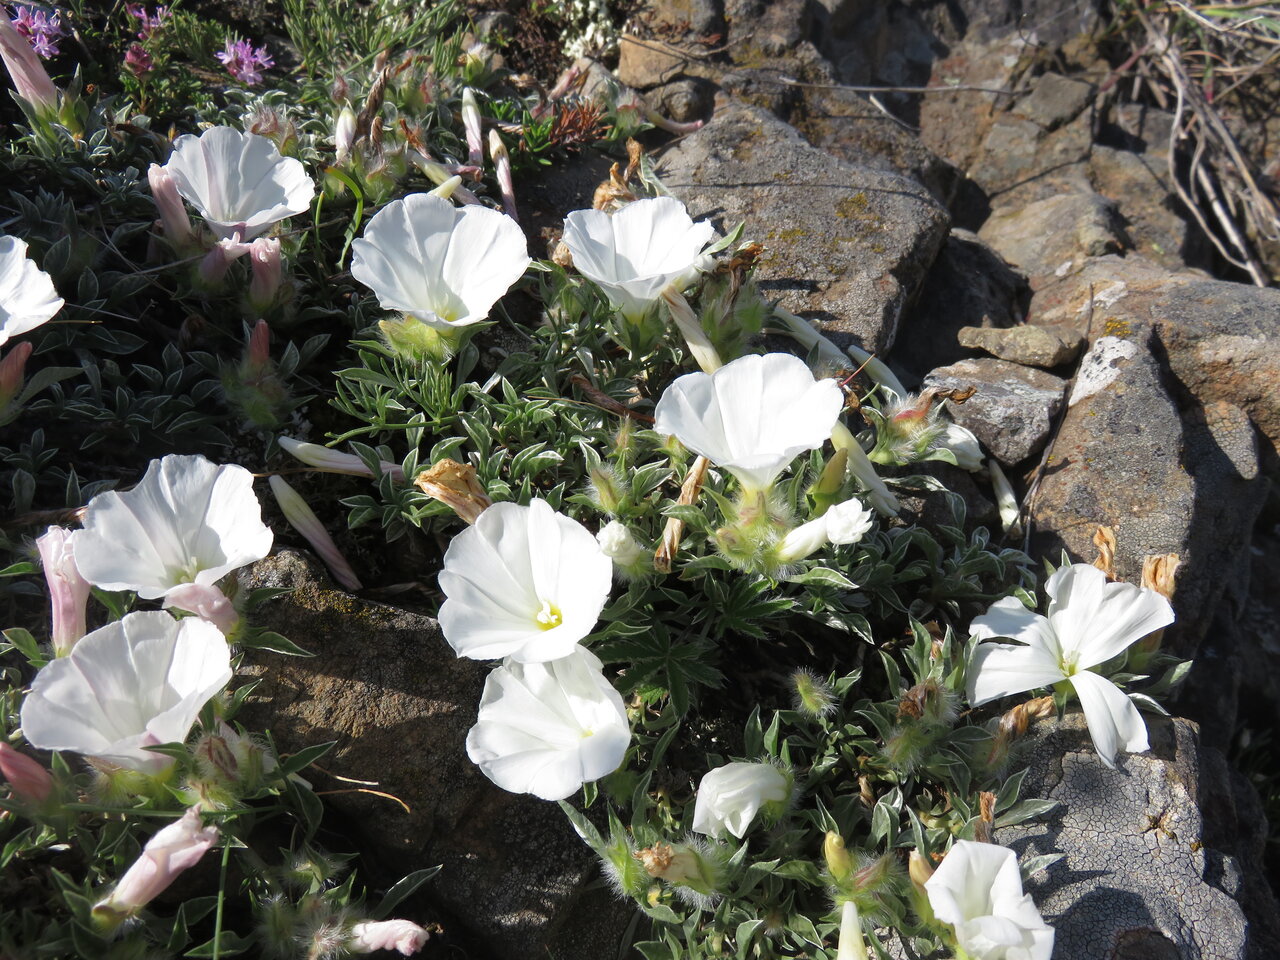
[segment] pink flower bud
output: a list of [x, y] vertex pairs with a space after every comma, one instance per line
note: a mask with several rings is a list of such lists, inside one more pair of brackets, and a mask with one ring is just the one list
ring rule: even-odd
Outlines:
[[195, 865], [219, 838], [219, 831], [215, 826], [202, 827], [200, 809], [192, 806], [180, 819], [158, 831], [147, 843], [141, 855], [128, 869], [112, 893], [93, 907], [94, 920], [110, 930], [145, 906], [168, 887], [180, 873]]
[[240, 372], [246, 380], [260, 377], [271, 370], [270, 343], [270, 328], [266, 321], [259, 319], [250, 334]]
[[335, 123], [334, 139], [335, 143], [335, 163], [340, 165], [349, 157], [354, 141], [357, 123], [357, 118], [353, 110], [348, 106], [344, 106], [340, 112]]
[[463, 90], [461, 112], [468, 148], [468, 163], [472, 165], [480, 165], [483, 160], [483, 142], [481, 128], [481, 117], [473, 90], [468, 87]]
[[251, 245], [241, 242], [238, 233], [231, 239], [219, 240], [199, 264], [199, 278], [210, 287], [221, 283], [232, 262], [250, 251]]
[[192, 613], [215, 626], [226, 636], [231, 635], [242, 619], [233, 604], [217, 586], [191, 583], [172, 588], [165, 595], [163, 605]]
[[176, 247], [182, 248], [191, 243], [193, 236], [190, 220], [174, 181], [166, 169], [158, 164], [152, 163], [148, 170], [148, 178], [150, 187], [160, 218], [165, 237]]
[[[376, 479], [373, 473], [358, 456], [348, 454], [317, 444], [301, 441], [287, 437], [280, 437], [278, 441], [281, 448], [301, 462], [319, 471], [352, 475]], [[390, 474], [396, 482], [404, 482], [404, 474], [401, 466], [387, 461], [380, 461], [380, 465], [384, 473]]]
[[386, 921], [376, 922], [371, 921], [358, 923], [353, 926], [347, 948], [354, 953], [370, 953], [381, 950], [395, 950], [404, 956], [412, 956], [422, 949], [429, 936], [428, 932], [417, 924], [400, 918]]
[[0, 416], [4, 415], [21, 392], [25, 382], [25, 365], [33, 349], [31, 343], [23, 341], [17, 344], [0, 358]]
[[250, 254], [252, 269], [252, 276], [249, 292], [249, 302], [254, 309], [263, 313], [273, 305], [280, 287], [282, 275], [281, 244], [279, 238], [259, 237], [250, 244]]
[[19, 96], [39, 112], [57, 113], [59, 103], [59, 93], [32, 47], [18, 32], [7, 15], [0, 16], [0, 57], [8, 71]]
[[4, 741], [0, 741], [0, 773], [9, 782], [13, 796], [31, 804], [42, 804], [48, 799], [53, 787], [52, 777], [46, 769], [34, 759], [20, 752]]
[[360, 590], [362, 585], [355, 573], [316, 515], [292, 486], [279, 476], [272, 476], [269, 480], [273, 492], [287, 521], [308, 541], [339, 583], [348, 590]]
[[36, 541], [50, 595], [51, 611], [51, 640], [56, 656], [65, 656], [86, 632], [86, 606], [91, 590], [90, 585], [80, 574], [74, 560], [73, 540], [66, 529], [51, 525]]
[[489, 138], [490, 155], [495, 164], [497, 178], [502, 195], [504, 212], [514, 220], [518, 222], [518, 218], [515, 201], [511, 164], [508, 151], [497, 130], [491, 130]]

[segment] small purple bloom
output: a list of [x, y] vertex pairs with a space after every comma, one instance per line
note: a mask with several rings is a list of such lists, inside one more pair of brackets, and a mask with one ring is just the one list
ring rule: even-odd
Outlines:
[[56, 40], [66, 34], [58, 14], [38, 10], [25, 6], [18, 6], [12, 22], [17, 32], [27, 40], [35, 52], [44, 59], [49, 59], [59, 54]]
[[127, 4], [125, 8], [127, 13], [139, 21], [139, 28], [138, 39], [147, 40], [156, 31], [162, 27], [172, 14], [169, 6], [158, 6], [153, 14], [148, 14], [145, 4], [139, 3]]
[[253, 48], [248, 40], [233, 41], [228, 40], [224, 51], [214, 54], [227, 69], [233, 78], [250, 86], [255, 86], [261, 83], [263, 79], [262, 71], [274, 65], [273, 59], [269, 56], [265, 47]]

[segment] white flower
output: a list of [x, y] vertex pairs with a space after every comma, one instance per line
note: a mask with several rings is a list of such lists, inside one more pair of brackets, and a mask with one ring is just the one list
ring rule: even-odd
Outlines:
[[830, 435], [845, 401], [838, 385], [831, 379], [816, 381], [804, 361], [788, 353], [745, 356], [720, 368], [714, 374], [694, 373], [677, 378], [664, 392], [657, 405], [654, 429], [661, 434], [674, 435], [688, 448], [730, 471], [747, 490], [766, 489], [799, 453], [822, 446]]
[[87, 581], [105, 590], [134, 590], [144, 599], [157, 599], [184, 583], [213, 584], [234, 569], [267, 556], [272, 544], [272, 531], [263, 524], [251, 473], [239, 465], [217, 465], [198, 455], [171, 455], [151, 462], [141, 482], [125, 493], [102, 493], [89, 503], [83, 520], [84, 528], [71, 536], [78, 570]]
[[27, 255], [27, 244], [23, 240], [10, 236], [0, 236], [0, 347], [11, 338], [26, 333], [46, 322], [59, 312], [65, 302], [57, 294], [50, 276], [39, 268]]
[[978, 438], [968, 429], [953, 422], [946, 422], [943, 434], [938, 441], [938, 446], [950, 450], [955, 457], [957, 466], [969, 472], [976, 472], [982, 470], [984, 463], [984, 458]]
[[1108, 583], [1105, 574], [1090, 564], [1075, 564], [1059, 568], [1049, 579], [1045, 587], [1050, 600], [1046, 617], [1030, 611], [1014, 597], [1002, 599], [971, 624], [970, 634], [981, 639], [1000, 637], [1017, 640], [1026, 645], [979, 644], [968, 672], [968, 696], [974, 707], [1001, 697], [1068, 681], [1079, 697], [1093, 742], [1103, 763], [1114, 768], [1117, 749], [1138, 753], [1149, 749], [1145, 723], [1131, 700], [1110, 681], [1090, 670], [1123, 652], [1133, 643], [1174, 621], [1174, 613], [1167, 600], [1156, 592], [1124, 583]]
[[832, 506], [822, 515], [795, 528], [784, 537], [778, 548], [778, 560], [783, 563], [791, 563], [809, 556], [828, 542], [839, 545], [857, 543], [873, 526], [873, 514], [856, 497]]
[[472, 526], [455, 536], [447, 550], [438, 583], [447, 597], [438, 614], [442, 633], [458, 655], [476, 659], [512, 658], [521, 662], [542, 662], [568, 656], [595, 625], [611, 588], [612, 564], [590, 532], [579, 523], [552, 510], [544, 500], [534, 500], [527, 506], [499, 502], [482, 511]]
[[1030, 895], [1024, 894], [1016, 857], [1012, 850], [1001, 846], [958, 839], [925, 885], [930, 905], [937, 919], [953, 926], [960, 946], [972, 960], [1049, 960], [1053, 950], [1054, 932], [1042, 919]]
[[639, 543], [626, 525], [615, 519], [603, 527], [597, 534], [596, 538], [603, 552], [620, 568], [627, 569], [648, 560], [649, 552]]
[[160, 773], [174, 762], [169, 757], [146, 750], [145, 746], [184, 741], [204, 704], [231, 681], [229, 647], [219, 629], [195, 617], [178, 621], [164, 611], [135, 612], [83, 637], [67, 656], [54, 660], [39, 671], [22, 706], [21, 728], [29, 743], [41, 749], [72, 751], [146, 773]]
[[367, 921], [356, 923], [351, 930], [351, 938], [347, 944], [347, 949], [355, 953], [370, 953], [383, 950], [395, 950], [404, 956], [412, 956], [422, 949], [429, 937], [428, 932], [417, 924], [402, 918], [383, 921]]
[[165, 167], [181, 195], [196, 208], [217, 237], [228, 240], [239, 234], [239, 241], [249, 241], [280, 221], [309, 210], [315, 188], [302, 163], [296, 159], [283, 157], [273, 142], [265, 137], [241, 132], [231, 127], [220, 126], [208, 129], [198, 136], [186, 134], [175, 141], [173, 153]]
[[543, 663], [522, 663], [510, 660], [492, 671], [486, 680], [477, 718], [467, 737], [467, 754], [490, 780], [509, 792], [529, 793], [547, 800], [565, 799], [586, 782], [594, 781], [614, 771], [622, 761], [630, 742], [630, 730], [622, 697], [602, 675], [600, 659], [578, 645], [569, 656]]
[[570, 213], [564, 223], [563, 241], [571, 252], [576, 269], [601, 288], [613, 306], [629, 319], [638, 320], [671, 282], [699, 267], [702, 252], [714, 236], [714, 227], [707, 220], [694, 224], [682, 203], [670, 196], [632, 201], [612, 215], [596, 210], [581, 210]]
[[523, 232], [510, 217], [479, 205], [468, 205], [458, 208], [446, 199], [426, 194], [412, 194], [388, 204], [367, 223], [362, 237], [352, 242], [352, 276], [373, 290], [384, 309], [404, 312], [440, 330], [484, 321], [496, 301], [522, 276], [531, 261]]
[[791, 797], [792, 785], [790, 777], [775, 765], [764, 763], [732, 762], [707, 772], [701, 780], [697, 792], [692, 830], [716, 838], [724, 835], [725, 830], [740, 839], [744, 836], [758, 813], [764, 809], [767, 819], [776, 819], [785, 809]]

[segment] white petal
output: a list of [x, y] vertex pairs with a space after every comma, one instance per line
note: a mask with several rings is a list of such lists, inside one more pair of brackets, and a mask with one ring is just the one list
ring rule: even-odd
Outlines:
[[1100, 758], [1107, 766], [1114, 767], [1116, 751], [1143, 752], [1149, 749], [1147, 730], [1142, 716], [1131, 700], [1114, 683], [1099, 675], [1086, 670], [1074, 674], [1070, 679], [1080, 701], [1092, 740]]
[[1148, 634], [1173, 622], [1174, 613], [1167, 600], [1156, 592], [1125, 583], [1110, 583], [1102, 571], [1089, 564], [1075, 564], [1058, 568], [1045, 586], [1051, 598], [1048, 615], [1065, 655], [1076, 654], [1075, 663], [1081, 669], [1097, 665], [1111, 659]]
[[27, 243], [15, 237], [0, 235], [0, 347], [11, 338], [26, 333], [46, 322], [59, 312], [64, 302], [57, 294], [50, 277], [27, 256]]
[[521, 278], [532, 261], [527, 254], [527, 244], [524, 234], [514, 220], [498, 211], [475, 205], [466, 205], [459, 210], [459, 218], [453, 232], [443, 269], [443, 279], [450, 289], [454, 290], [466, 306], [467, 315], [456, 322], [477, 322], [487, 317], [494, 304]]
[[1063, 679], [1065, 675], [1059, 661], [1040, 647], [990, 643], [982, 643], [977, 647], [967, 673], [967, 690], [970, 703], [975, 707], [999, 698], [1054, 684]]
[[1011, 862], [1017, 876], [1017, 863], [1015, 854], [1008, 848], [999, 845], [957, 840], [924, 886], [931, 905], [938, 919], [953, 925], [959, 925], [970, 919], [992, 914], [992, 888]]
[[220, 238], [229, 239], [238, 232], [242, 241], [253, 239], [275, 223], [309, 209], [315, 188], [302, 163], [296, 159], [283, 157], [271, 141], [258, 135], [242, 133], [230, 127], [212, 127], [198, 136], [186, 135], [175, 140], [173, 154], [165, 167], [181, 195], [192, 204]]
[[231, 680], [229, 650], [219, 630], [195, 617], [178, 621], [163, 611], [133, 613], [82, 638], [67, 656], [51, 662], [38, 673], [22, 708], [22, 729], [29, 742], [43, 749], [70, 750], [139, 770], [152, 771], [166, 767], [172, 761], [144, 749], [144, 745], [184, 740], [204, 704]]
[[505, 663], [487, 677], [477, 720], [467, 737], [467, 754], [495, 784], [511, 792], [528, 793], [550, 800], [564, 799], [584, 784], [612, 772], [621, 763], [630, 741], [629, 724], [621, 697], [601, 673], [601, 661], [579, 646], [570, 656], [546, 663]]
[[971, 636], [981, 639], [1008, 638], [1042, 649], [1051, 654], [1057, 655], [1058, 646], [1049, 621], [1044, 617], [1026, 608], [1024, 604], [1015, 597], [1006, 597], [991, 605], [987, 613], [972, 620], [969, 632]]

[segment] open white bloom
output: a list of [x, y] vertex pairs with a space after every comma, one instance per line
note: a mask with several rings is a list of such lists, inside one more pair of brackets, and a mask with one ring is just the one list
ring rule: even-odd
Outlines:
[[266, 137], [241, 132], [231, 127], [221, 126], [208, 129], [198, 136], [184, 135], [175, 140], [173, 154], [164, 166], [181, 196], [194, 206], [218, 238], [230, 239], [236, 236], [246, 242], [263, 233], [275, 223], [308, 210], [315, 193], [315, 185], [299, 160], [282, 156], [274, 143]]
[[197, 617], [178, 621], [164, 611], [135, 612], [83, 637], [67, 655], [51, 662], [39, 671], [22, 706], [21, 725], [25, 738], [37, 748], [72, 751], [142, 772], [159, 773], [172, 764], [172, 759], [144, 749], [150, 745], [184, 741], [204, 704], [231, 681], [230, 650], [220, 630]]
[[1110, 681], [1090, 669], [1118, 655], [1136, 641], [1173, 622], [1174, 612], [1166, 599], [1157, 592], [1125, 583], [1109, 583], [1104, 573], [1092, 565], [1079, 563], [1059, 568], [1048, 580], [1045, 589], [1050, 599], [1046, 617], [1028, 610], [1015, 598], [1003, 598], [972, 623], [969, 633], [981, 639], [1010, 638], [1024, 645], [980, 643], [968, 672], [968, 697], [974, 706], [1008, 695], [1069, 681], [1079, 698], [1095, 748], [1104, 763], [1114, 768], [1117, 749], [1140, 753], [1149, 747], [1145, 723], [1131, 700]]
[[447, 598], [438, 613], [442, 633], [458, 655], [476, 659], [510, 658], [522, 662], [548, 661], [569, 655], [595, 625], [611, 590], [612, 564], [593, 535], [579, 523], [554, 511], [544, 500], [534, 500], [527, 506], [497, 502], [480, 513], [473, 526], [456, 535], [446, 551], [439, 583]]
[[496, 301], [521, 277], [531, 262], [524, 233], [509, 216], [475, 204], [457, 207], [444, 198], [425, 194], [413, 194], [388, 204], [368, 222], [361, 238], [353, 241], [351, 275], [374, 291], [381, 306], [416, 318], [440, 330], [484, 321]]
[[701, 261], [701, 253], [714, 236], [714, 228], [708, 220], [694, 224], [682, 203], [670, 196], [633, 201], [612, 215], [596, 210], [581, 210], [570, 213], [564, 221], [563, 241], [571, 252], [576, 269], [600, 287], [616, 309], [629, 319], [638, 320], [671, 282], [695, 270]]
[[490, 780], [509, 792], [529, 793], [547, 800], [565, 799], [586, 782], [594, 781], [614, 771], [622, 761], [630, 742], [630, 729], [622, 697], [602, 674], [600, 660], [584, 648], [576, 646], [570, 655], [544, 663], [521, 663], [509, 659], [487, 677], [476, 722], [467, 736], [467, 754]]
[[720, 368], [714, 374], [694, 373], [677, 378], [664, 392], [656, 407], [654, 429], [660, 434], [676, 436], [683, 445], [731, 472], [747, 490], [766, 490], [799, 453], [822, 446], [831, 434], [845, 399], [834, 379], [816, 380], [804, 361], [788, 353], [744, 356]]
[[236, 568], [265, 557], [272, 547], [272, 532], [263, 522], [250, 471], [238, 465], [217, 465], [198, 455], [171, 455], [151, 462], [142, 480], [130, 491], [101, 493], [88, 504], [83, 521], [84, 529], [72, 535], [77, 568], [87, 581], [106, 590], [135, 590], [143, 599], [158, 599], [182, 584], [211, 585]]
[[59, 312], [65, 302], [57, 294], [50, 276], [39, 268], [27, 255], [28, 246], [24, 240], [10, 236], [0, 236], [0, 347], [11, 338], [26, 333], [46, 322]]
[[697, 792], [692, 830], [716, 838], [727, 832], [740, 839], [746, 834], [757, 814], [763, 810], [767, 819], [775, 819], [782, 814], [790, 800], [793, 784], [787, 773], [772, 764], [764, 763], [732, 762], [707, 772], [701, 780]]
[[958, 839], [924, 886], [936, 919], [954, 926], [959, 945], [972, 960], [1049, 960], [1053, 950], [1054, 932], [1042, 919], [1030, 895], [1024, 894], [1016, 856], [1010, 848]]

